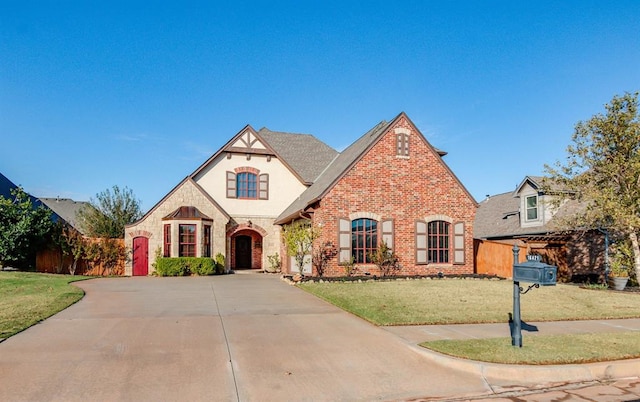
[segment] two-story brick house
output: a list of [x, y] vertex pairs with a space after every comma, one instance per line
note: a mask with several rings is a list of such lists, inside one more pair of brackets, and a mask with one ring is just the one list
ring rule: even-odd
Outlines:
[[[284, 252], [280, 234], [281, 226], [298, 219], [308, 219], [322, 231], [320, 242], [333, 242], [340, 252], [330, 263], [325, 274], [332, 276], [343, 275], [341, 262], [354, 258], [361, 271], [376, 274], [375, 266], [368, 262], [368, 256], [383, 240], [398, 254], [402, 274], [451, 273], [473, 273], [473, 225], [477, 203], [441, 158], [446, 154], [434, 148], [405, 114], [401, 113], [391, 121], [378, 124], [340, 153], [310, 135], [280, 133], [262, 129], [256, 132], [249, 126], [244, 128], [199, 168], [180, 183], [140, 220], [126, 229], [125, 241], [133, 250], [133, 257], [126, 274], [146, 275], [156, 253], [166, 256], [212, 256], [218, 253], [225, 254], [227, 269], [262, 268], [267, 264], [267, 255]], [[283, 258], [285, 272], [295, 270], [287, 258]]]

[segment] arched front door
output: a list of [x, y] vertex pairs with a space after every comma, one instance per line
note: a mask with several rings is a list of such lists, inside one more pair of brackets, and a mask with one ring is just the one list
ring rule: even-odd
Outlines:
[[132, 275], [135, 276], [144, 276], [148, 275], [148, 238], [144, 237], [135, 237], [133, 240], [133, 257], [132, 266], [133, 264]]
[[252, 266], [252, 252], [251, 237], [246, 235], [240, 235], [235, 237], [235, 262], [236, 268], [241, 269], [250, 269]]

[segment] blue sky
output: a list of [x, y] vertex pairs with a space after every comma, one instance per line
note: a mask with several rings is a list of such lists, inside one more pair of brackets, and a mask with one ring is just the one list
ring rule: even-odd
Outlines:
[[83, 201], [114, 185], [130, 187], [147, 210], [247, 124], [279, 131], [310, 133], [340, 151], [381, 120], [390, 120], [404, 110], [433, 145], [448, 152], [445, 161], [479, 202], [484, 196], [513, 190], [525, 176], [543, 174], [543, 166], [564, 158], [575, 123], [600, 112], [613, 95], [640, 90], [640, 1], [362, 1], [271, 1], [249, 2], [125, 2], [0, 1], [0, 172], [35, 196], [60, 196]]

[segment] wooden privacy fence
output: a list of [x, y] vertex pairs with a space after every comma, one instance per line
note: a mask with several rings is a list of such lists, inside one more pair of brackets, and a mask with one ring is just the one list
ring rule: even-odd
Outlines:
[[[61, 254], [60, 250], [52, 249], [45, 249], [38, 252], [36, 256], [36, 268], [37, 272], [50, 273], [69, 274], [69, 267], [72, 262], [72, 258], [66, 255], [61, 261]], [[75, 275], [80, 275], [103, 276], [109, 275], [124, 276], [125, 259], [121, 259], [116, 263], [111, 272], [102, 264], [92, 264], [84, 259], [80, 259], [77, 263], [76, 268]], [[124, 239], [113, 239], [120, 245], [124, 248]], [[102, 239], [85, 239], [93, 243], [98, 242]]]
[[[504, 243], [492, 241], [474, 239], [474, 250], [476, 269], [476, 274], [495, 275], [505, 278], [512, 278], [513, 256], [513, 249], [514, 243]], [[526, 261], [526, 250], [520, 242], [519, 245], [520, 249], [519, 258], [520, 262]]]

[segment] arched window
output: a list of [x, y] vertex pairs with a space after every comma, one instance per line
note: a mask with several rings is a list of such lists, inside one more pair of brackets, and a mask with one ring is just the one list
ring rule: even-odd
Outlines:
[[242, 172], [237, 174], [237, 198], [253, 199], [257, 199], [257, 178], [256, 174], [249, 172]]
[[375, 251], [377, 247], [378, 226], [378, 222], [371, 219], [361, 218], [352, 221], [351, 230], [352, 247], [351, 248], [352, 255], [355, 263], [371, 263], [369, 255]]
[[433, 221], [428, 223], [428, 234], [427, 238], [428, 242], [428, 263], [449, 263], [450, 243], [450, 224], [445, 221]]

